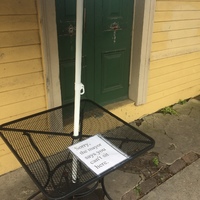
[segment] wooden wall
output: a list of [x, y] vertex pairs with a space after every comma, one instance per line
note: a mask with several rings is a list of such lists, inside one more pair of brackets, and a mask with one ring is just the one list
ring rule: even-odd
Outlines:
[[[45, 91], [41, 53], [41, 47], [40, 43], [38, 19], [36, 0], [1, 0], [0, 13], [0, 124], [24, 116], [46, 109]], [[19, 167], [19, 165], [1, 139], [0, 140], [0, 174], [7, 172]]]
[[153, 105], [160, 104], [160, 107], [176, 103], [181, 99], [186, 99], [200, 94], [200, 0], [157, 0], [156, 5], [156, 9], [154, 23], [150, 64], [149, 84], [147, 102]]

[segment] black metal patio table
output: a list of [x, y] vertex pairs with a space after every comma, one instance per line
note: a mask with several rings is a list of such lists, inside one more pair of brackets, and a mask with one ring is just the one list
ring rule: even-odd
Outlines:
[[[101, 182], [103, 190], [108, 199], [111, 199], [105, 188], [103, 180], [105, 176], [129, 161], [146, 152], [154, 146], [154, 140], [139, 130], [127, 123], [110, 112], [92, 101], [88, 100], [81, 100], [80, 119], [80, 133], [78, 137], [73, 137], [74, 107], [73, 103], [58, 107], [13, 121], [4, 124], [0, 126], [1, 136], [7, 145], [23, 167], [45, 197], [50, 200], [64, 200], [69, 198], [80, 197], [87, 194], [96, 188], [98, 182]], [[127, 155], [127, 158], [121, 162], [99, 174], [96, 173], [78, 159], [77, 164], [77, 181], [72, 181], [73, 173], [73, 164], [74, 154], [67, 148], [75, 142], [87, 139], [97, 134], [100, 135], [115, 147]], [[33, 194], [29, 199], [33, 198], [37, 194]]]

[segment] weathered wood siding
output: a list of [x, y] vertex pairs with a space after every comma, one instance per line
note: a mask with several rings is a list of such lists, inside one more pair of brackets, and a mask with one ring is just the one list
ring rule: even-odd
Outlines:
[[[45, 91], [41, 53], [41, 47], [39, 33], [38, 16], [37, 11], [36, 0], [1, 0], [0, 13], [0, 124], [24, 116], [46, 109]], [[20, 166], [1, 139], [0, 140], [0, 174], [10, 171]]]
[[194, 0], [157, 0], [156, 5], [156, 9], [154, 23], [154, 28], [152, 42], [152, 46], [150, 62], [149, 84], [147, 101], [149, 105], [156, 105], [161, 107], [176, 103], [181, 99], [189, 98], [200, 94], [200, 1]]

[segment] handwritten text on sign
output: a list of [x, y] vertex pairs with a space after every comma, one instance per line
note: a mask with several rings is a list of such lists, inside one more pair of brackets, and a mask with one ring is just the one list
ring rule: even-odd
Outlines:
[[97, 135], [96, 135], [92, 137], [73, 145], [68, 148], [84, 163], [97, 174], [99, 174], [116, 165], [126, 159], [127, 159], [127, 156], [114, 148], [113, 148], [111, 144], [106, 142], [101, 136]]

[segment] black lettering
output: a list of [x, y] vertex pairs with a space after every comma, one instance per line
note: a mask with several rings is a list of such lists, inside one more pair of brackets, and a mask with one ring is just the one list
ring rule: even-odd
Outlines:
[[107, 160], [106, 162], [105, 160], [104, 162], [98, 165], [93, 165], [97, 168], [95, 169], [98, 169], [108, 164]]

